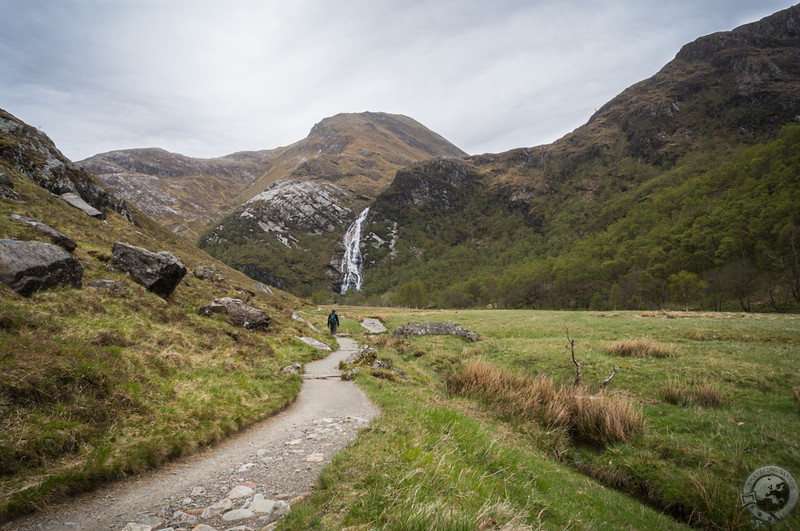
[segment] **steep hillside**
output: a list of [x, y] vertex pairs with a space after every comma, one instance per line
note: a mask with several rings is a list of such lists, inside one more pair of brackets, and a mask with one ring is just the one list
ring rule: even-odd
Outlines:
[[100, 154], [76, 163], [96, 177], [101, 184], [116, 195], [125, 199], [172, 231], [194, 241], [205, 226], [221, 218], [231, 207], [236, 197], [260, 179], [270, 166], [269, 160], [273, 151], [242, 152], [215, 159], [196, 159], [154, 148], [123, 150]]
[[404, 116], [370, 112], [357, 114], [340, 114], [316, 124], [307, 138], [286, 148], [278, 149], [265, 176], [241, 197], [248, 200], [206, 232], [199, 241], [201, 248], [232, 266], [259, 280], [304, 296], [327, 291], [338, 284], [341, 276], [341, 240], [348, 227], [371, 200], [389, 185], [397, 168], [432, 157], [459, 157], [465, 154], [444, 139], [413, 120]]
[[[56, 498], [157, 465], [211, 443], [279, 410], [295, 397], [301, 378], [279, 373], [285, 364], [314, 358], [317, 351], [296, 340], [294, 336], [320, 336], [294, 313], [303, 303], [291, 295], [272, 290], [208, 256], [186, 240], [170, 232], [133, 207], [127, 207], [97, 185], [88, 174], [65, 159], [46, 135], [0, 110], [0, 378], [0, 522], [16, 511], [28, 511]], [[114, 242], [124, 242], [156, 252], [167, 251], [189, 270], [171, 294], [161, 296], [139, 284], [113, 256]], [[264, 315], [268, 330], [251, 331], [220, 314], [208, 315], [200, 309], [222, 296], [237, 298]], [[7, 286], [44, 278], [39, 287], [56, 280], [63, 263], [71, 267], [67, 285], [18, 293]], [[60, 257], [52, 269], [37, 263], [16, 277], [17, 266], [47, 255]], [[36, 251], [14, 256], [8, 250], [37, 244]], [[64, 193], [83, 197], [82, 203], [62, 197]]]
[[[798, 307], [799, 218], [797, 183], [797, 122], [800, 110], [800, 5], [752, 24], [703, 38], [685, 46], [656, 76], [632, 86], [602, 108], [585, 125], [551, 145], [467, 158], [459, 166], [432, 161], [398, 172], [396, 181], [371, 206], [364, 247], [366, 258], [365, 293], [402, 303], [412, 294], [428, 303], [451, 305], [493, 305], [564, 308], [631, 308], [693, 305], [783, 310]], [[442, 209], [441, 197], [462, 196], [458, 208]], [[452, 178], [465, 169], [477, 176], [463, 182]]]

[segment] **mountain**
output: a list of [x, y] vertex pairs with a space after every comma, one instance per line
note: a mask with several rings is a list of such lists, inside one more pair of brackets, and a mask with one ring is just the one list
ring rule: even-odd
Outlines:
[[454, 306], [487, 305], [570, 308], [655, 308], [689, 298], [699, 307], [782, 310], [797, 308], [800, 298], [800, 196], [796, 175], [800, 170], [797, 122], [800, 114], [800, 5], [753, 23], [688, 43], [656, 76], [632, 86], [598, 110], [588, 123], [552, 144], [448, 161], [431, 160], [400, 170], [392, 184], [372, 203], [364, 232], [365, 294], [376, 301], [403, 301], [408, 293], [425, 293], [428, 303]]
[[270, 167], [262, 179], [240, 196], [245, 202], [204, 233], [198, 244], [207, 252], [258, 280], [305, 296], [337, 286], [342, 273], [340, 269], [342, 235], [364, 207], [391, 183], [394, 173], [403, 166], [434, 157], [459, 157], [467, 155], [438, 135], [406, 116], [366, 112], [357, 114], [341, 114], [323, 120], [314, 126], [307, 138], [288, 147], [275, 150]]
[[306, 138], [284, 148], [236, 153], [218, 158], [207, 159], [193, 158], [155, 148], [120, 150], [96, 155], [76, 163], [96, 177], [103, 186], [160, 222], [174, 232], [194, 241], [206, 226], [220, 220], [226, 213], [266, 189], [271, 183], [281, 180], [326, 180], [354, 193], [371, 198], [388, 185], [396, 169], [416, 161], [438, 156], [462, 156], [466, 154], [439, 136], [410, 118], [400, 115], [366, 112], [355, 114], [340, 114], [323, 120], [314, 126]]
[[190, 240], [195, 240], [203, 227], [221, 218], [230, 208], [237, 196], [246, 190], [262, 176], [270, 167], [269, 157], [274, 153], [270, 150], [238, 153], [219, 158], [209, 159], [193, 158], [153, 148], [114, 151], [96, 155], [76, 164], [95, 176], [102, 185], [116, 195], [123, 198], [174, 232], [182, 235]]

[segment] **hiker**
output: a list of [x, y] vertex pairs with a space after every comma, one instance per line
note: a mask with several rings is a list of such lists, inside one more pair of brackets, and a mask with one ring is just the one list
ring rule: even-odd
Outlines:
[[327, 323], [332, 335], [336, 335], [337, 330], [339, 326], [339, 319], [335, 309], [332, 309], [328, 317]]

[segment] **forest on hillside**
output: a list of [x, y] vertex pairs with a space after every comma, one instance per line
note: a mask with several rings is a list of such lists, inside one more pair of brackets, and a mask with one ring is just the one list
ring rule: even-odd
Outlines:
[[[364, 293], [350, 295], [347, 300], [404, 306], [483, 307], [611, 310], [664, 308], [745, 311], [797, 311], [800, 302], [800, 126], [790, 124], [772, 141], [737, 150], [725, 143], [689, 153], [664, 170], [628, 159], [619, 160], [607, 174], [601, 190], [595, 194], [565, 193], [559, 201], [540, 204], [540, 219], [534, 222], [486, 194], [472, 194], [460, 210], [436, 214], [410, 211], [403, 219], [397, 251], [392, 257], [384, 250], [368, 250], [375, 265], [367, 269]], [[585, 166], [573, 170], [588, 174], [598, 169]]]

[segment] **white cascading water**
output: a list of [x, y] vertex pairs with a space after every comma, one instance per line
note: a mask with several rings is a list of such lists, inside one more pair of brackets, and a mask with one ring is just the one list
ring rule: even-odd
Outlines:
[[343, 240], [345, 251], [343, 256], [341, 269], [343, 274], [341, 285], [340, 294], [344, 294], [350, 288], [360, 291], [362, 284], [362, 256], [360, 248], [361, 230], [370, 208], [365, 208], [358, 217], [348, 229]]

